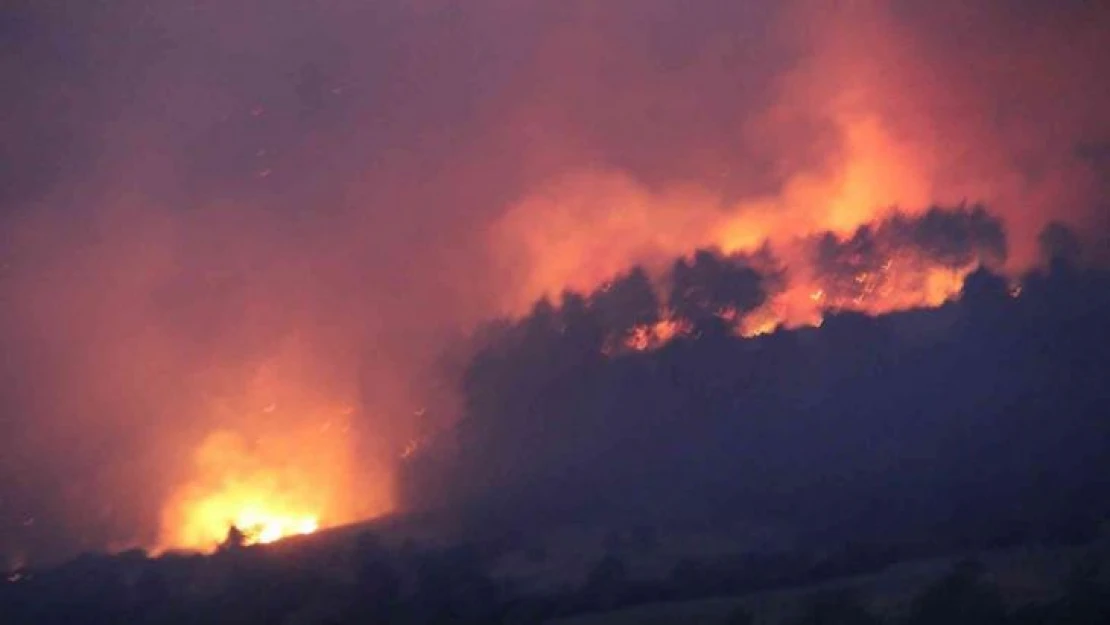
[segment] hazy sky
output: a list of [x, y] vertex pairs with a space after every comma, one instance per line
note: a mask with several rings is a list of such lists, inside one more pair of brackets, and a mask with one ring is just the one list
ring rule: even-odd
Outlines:
[[[261, 459], [279, 455], [296, 482], [327, 475], [334, 519], [345, 520], [389, 508], [389, 469], [411, 436], [451, 418], [451, 393], [430, 371], [443, 350], [472, 324], [493, 315], [519, 313], [545, 292], [592, 287], [617, 270], [713, 244], [735, 249], [773, 238], [855, 227], [892, 204], [919, 211], [932, 202], [983, 201], [1005, 220], [1014, 270], [1033, 262], [1036, 234], [1051, 218], [1063, 219], [1094, 235], [1106, 229], [1110, 88], [1101, 64], [1110, 54], [1106, 3], [1013, 1], [457, 0], [7, 0], [0, 9], [0, 299], [0, 552], [17, 556], [158, 541], [173, 494], [197, 480], [195, 453], [215, 431], [233, 432]], [[343, 431], [304, 445], [335, 459], [334, 466], [303, 468], [288, 447], [306, 431]]]

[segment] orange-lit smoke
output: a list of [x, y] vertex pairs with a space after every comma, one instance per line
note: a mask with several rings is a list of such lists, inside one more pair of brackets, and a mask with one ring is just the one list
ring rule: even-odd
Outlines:
[[[780, 196], [750, 199], [729, 205], [701, 191], [679, 188], [655, 195], [620, 173], [579, 174], [519, 203], [499, 225], [500, 249], [514, 250], [530, 260], [521, 288], [507, 304], [511, 310], [521, 311], [540, 295], [556, 295], [566, 289], [588, 292], [636, 263], [647, 265], [663, 281], [667, 263], [700, 248], [716, 249], [725, 254], [753, 253], [769, 245], [787, 266], [788, 282], [764, 307], [743, 318], [729, 319], [745, 337], [765, 333], [781, 325], [819, 325], [823, 310], [856, 310], [879, 314], [915, 307], [939, 305], [960, 293], [964, 277], [978, 266], [977, 261], [958, 268], [931, 265], [913, 255], [890, 249], [890, 258], [879, 270], [856, 275], [862, 291], [851, 298], [829, 297], [829, 290], [812, 274], [811, 257], [798, 241], [826, 232], [848, 237], [856, 228], [887, 218], [895, 207], [910, 216], [929, 208], [928, 173], [917, 161], [912, 152], [897, 144], [875, 119], [846, 123], [844, 159], [833, 172], [822, 174], [803, 173], [788, 181]], [[637, 329], [630, 340], [641, 347], [657, 345], [680, 333], [684, 322], [665, 312], [655, 327]]]
[[[659, 272], [672, 260], [699, 248], [715, 248], [726, 254], [754, 251], [768, 242], [781, 248], [797, 281], [757, 316], [767, 319], [746, 321], [745, 335], [784, 321], [813, 322], [819, 319], [818, 309], [826, 306], [818, 284], [805, 284], [806, 259], [791, 248], [796, 240], [827, 231], [846, 235], [861, 225], [880, 219], [895, 205], [911, 211], [926, 209], [932, 195], [928, 188], [929, 174], [911, 151], [897, 143], [875, 119], [846, 122], [840, 127], [845, 141], [842, 159], [828, 172], [803, 172], [788, 180], [779, 195], [749, 199], [730, 204], [701, 190], [676, 188], [656, 195], [626, 175], [614, 172], [582, 173], [566, 178], [521, 202], [506, 214], [497, 231], [499, 249], [514, 250], [529, 260], [523, 265], [532, 269], [507, 305], [513, 310], [524, 310], [535, 298], [567, 289], [589, 291], [634, 264], [643, 263]], [[917, 304], [937, 304], [959, 291], [960, 280], [945, 280], [938, 274], [927, 293], [893, 292], [869, 308], [878, 313]]]
[[[1099, 25], [1107, 23], [1107, 14], [1074, 6], [1041, 22], [986, 8], [944, 2], [930, 8], [867, 1], [852, 3], [799, 2], [781, 14], [781, 37], [808, 46], [806, 60], [777, 78], [773, 103], [721, 132], [735, 134], [740, 152], [757, 142], [756, 152], [776, 158], [784, 173], [770, 193], [724, 191], [728, 184], [676, 182], [662, 185], [615, 168], [579, 168], [526, 195], [502, 217], [492, 235], [508, 266], [524, 267], [503, 304], [520, 313], [538, 296], [557, 296], [564, 288], [587, 292], [638, 262], [663, 278], [668, 260], [703, 247], [728, 253], [751, 252], [768, 242], [783, 259], [790, 283], [763, 308], [741, 322], [741, 334], [760, 334], [780, 325], [819, 324], [822, 309], [854, 309], [876, 314], [919, 306], [935, 306], [959, 294], [964, 278], [978, 263], [957, 268], [928, 266], [913, 258], [893, 257], [879, 271], [856, 275], [864, 293], [849, 299], [834, 299], [812, 275], [811, 259], [793, 249], [796, 240], [828, 231], [846, 237], [858, 227], [884, 218], [893, 208], [913, 216], [936, 204], [983, 202], [1004, 221], [1010, 243], [1005, 267], [1015, 274], [1038, 262], [1036, 236], [1049, 221], [1061, 220], [1079, 228], [1100, 223], [1102, 197], [1097, 167], [1075, 151], [1086, 135], [1106, 137], [1110, 119], [1100, 107], [1110, 103], [1108, 90], [1100, 87], [1094, 60], [1110, 46]], [[716, 73], [725, 42], [709, 40], [679, 76], [727, 78], [727, 72]], [[645, 87], [643, 106], [688, 108], [696, 116], [697, 106]], [[745, 165], [723, 155], [718, 164], [699, 163], [727, 180], [746, 176]], [[791, 155], [816, 151], [821, 157], [792, 166]], [[1038, 42], [1012, 51], [1010, 39]], [[660, 82], [675, 81], [672, 74], [660, 74]]]

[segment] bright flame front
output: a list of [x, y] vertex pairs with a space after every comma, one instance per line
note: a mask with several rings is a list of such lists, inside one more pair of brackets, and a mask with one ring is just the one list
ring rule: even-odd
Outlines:
[[297, 343], [281, 346], [249, 376], [236, 377], [230, 382], [219, 380], [225, 386], [239, 387], [238, 394], [213, 395], [204, 418], [220, 427], [202, 433], [162, 508], [162, 526], [156, 549], [215, 550], [229, 538], [233, 526], [242, 534], [234, 538], [244, 544], [263, 544], [377, 516], [392, 510], [391, 481], [387, 472], [366, 470], [367, 461], [355, 461], [354, 410], [347, 394], [313, 377], [315, 359], [305, 357]]
[[185, 526], [181, 528], [181, 546], [203, 549], [209, 549], [223, 542], [227, 537], [232, 525], [242, 533], [245, 544], [268, 544], [291, 536], [312, 534], [320, 528], [320, 517], [315, 513], [297, 509], [297, 505], [283, 504], [279, 497], [274, 501], [266, 501], [266, 493], [238, 492], [233, 488], [226, 492], [216, 493], [189, 504]]
[[322, 527], [350, 521], [355, 513], [345, 505], [349, 484], [343, 473], [350, 470], [341, 437], [335, 433], [292, 429], [279, 435], [271, 434], [263, 438], [249, 438], [227, 431], [216, 432], [206, 437], [196, 451], [193, 477], [176, 491], [164, 510], [162, 548], [212, 551], [227, 540], [232, 526], [241, 531], [244, 544], [267, 544], [287, 537], [313, 533]]

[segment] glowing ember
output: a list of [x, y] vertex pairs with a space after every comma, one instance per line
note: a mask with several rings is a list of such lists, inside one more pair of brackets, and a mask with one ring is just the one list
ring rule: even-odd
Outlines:
[[417, 452], [420, 447], [420, 443], [415, 439], [411, 439], [413, 440], [408, 441], [406, 445], [401, 454], [401, 459], [407, 459], [413, 456]]
[[780, 320], [775, 316], [769, 315], [765, 316], [753, 315], [742, 320], [734, 333], [746, 338], [752, 338], [772, 333], [780, 327]]

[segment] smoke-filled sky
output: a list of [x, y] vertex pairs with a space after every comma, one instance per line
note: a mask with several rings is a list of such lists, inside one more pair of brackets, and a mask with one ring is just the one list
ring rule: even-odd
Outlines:
[[522, 313], [544, 293], [590, 288], [639, 261], [650, 266], [706, 245], [738, 250], [824, 231], [850, 231], [892, 205], [919, 212], [933, 203], [983, 202], [1007, 227], [1010, 270], [1035, 262], [1037, 232], [1050, 220], [1064, 220], [1092, 238], [1106, 232], [1110, 158], [1110, 86], [1101, 64], [1110, 56], [1110, 10], [1096, 1], [552, 0], [8, 0], [0, 10], [0, 261], [0, 554], [14, 560], [90, 548], [180, 544], [191, 495], [248, 489], [313, 508], [327, 522], [346, 521], [390, 509], [390, 468], [411, 437], [451, 417], [450, 382], [432, 373], [443, 352], [474, 324], [491, 316]]

